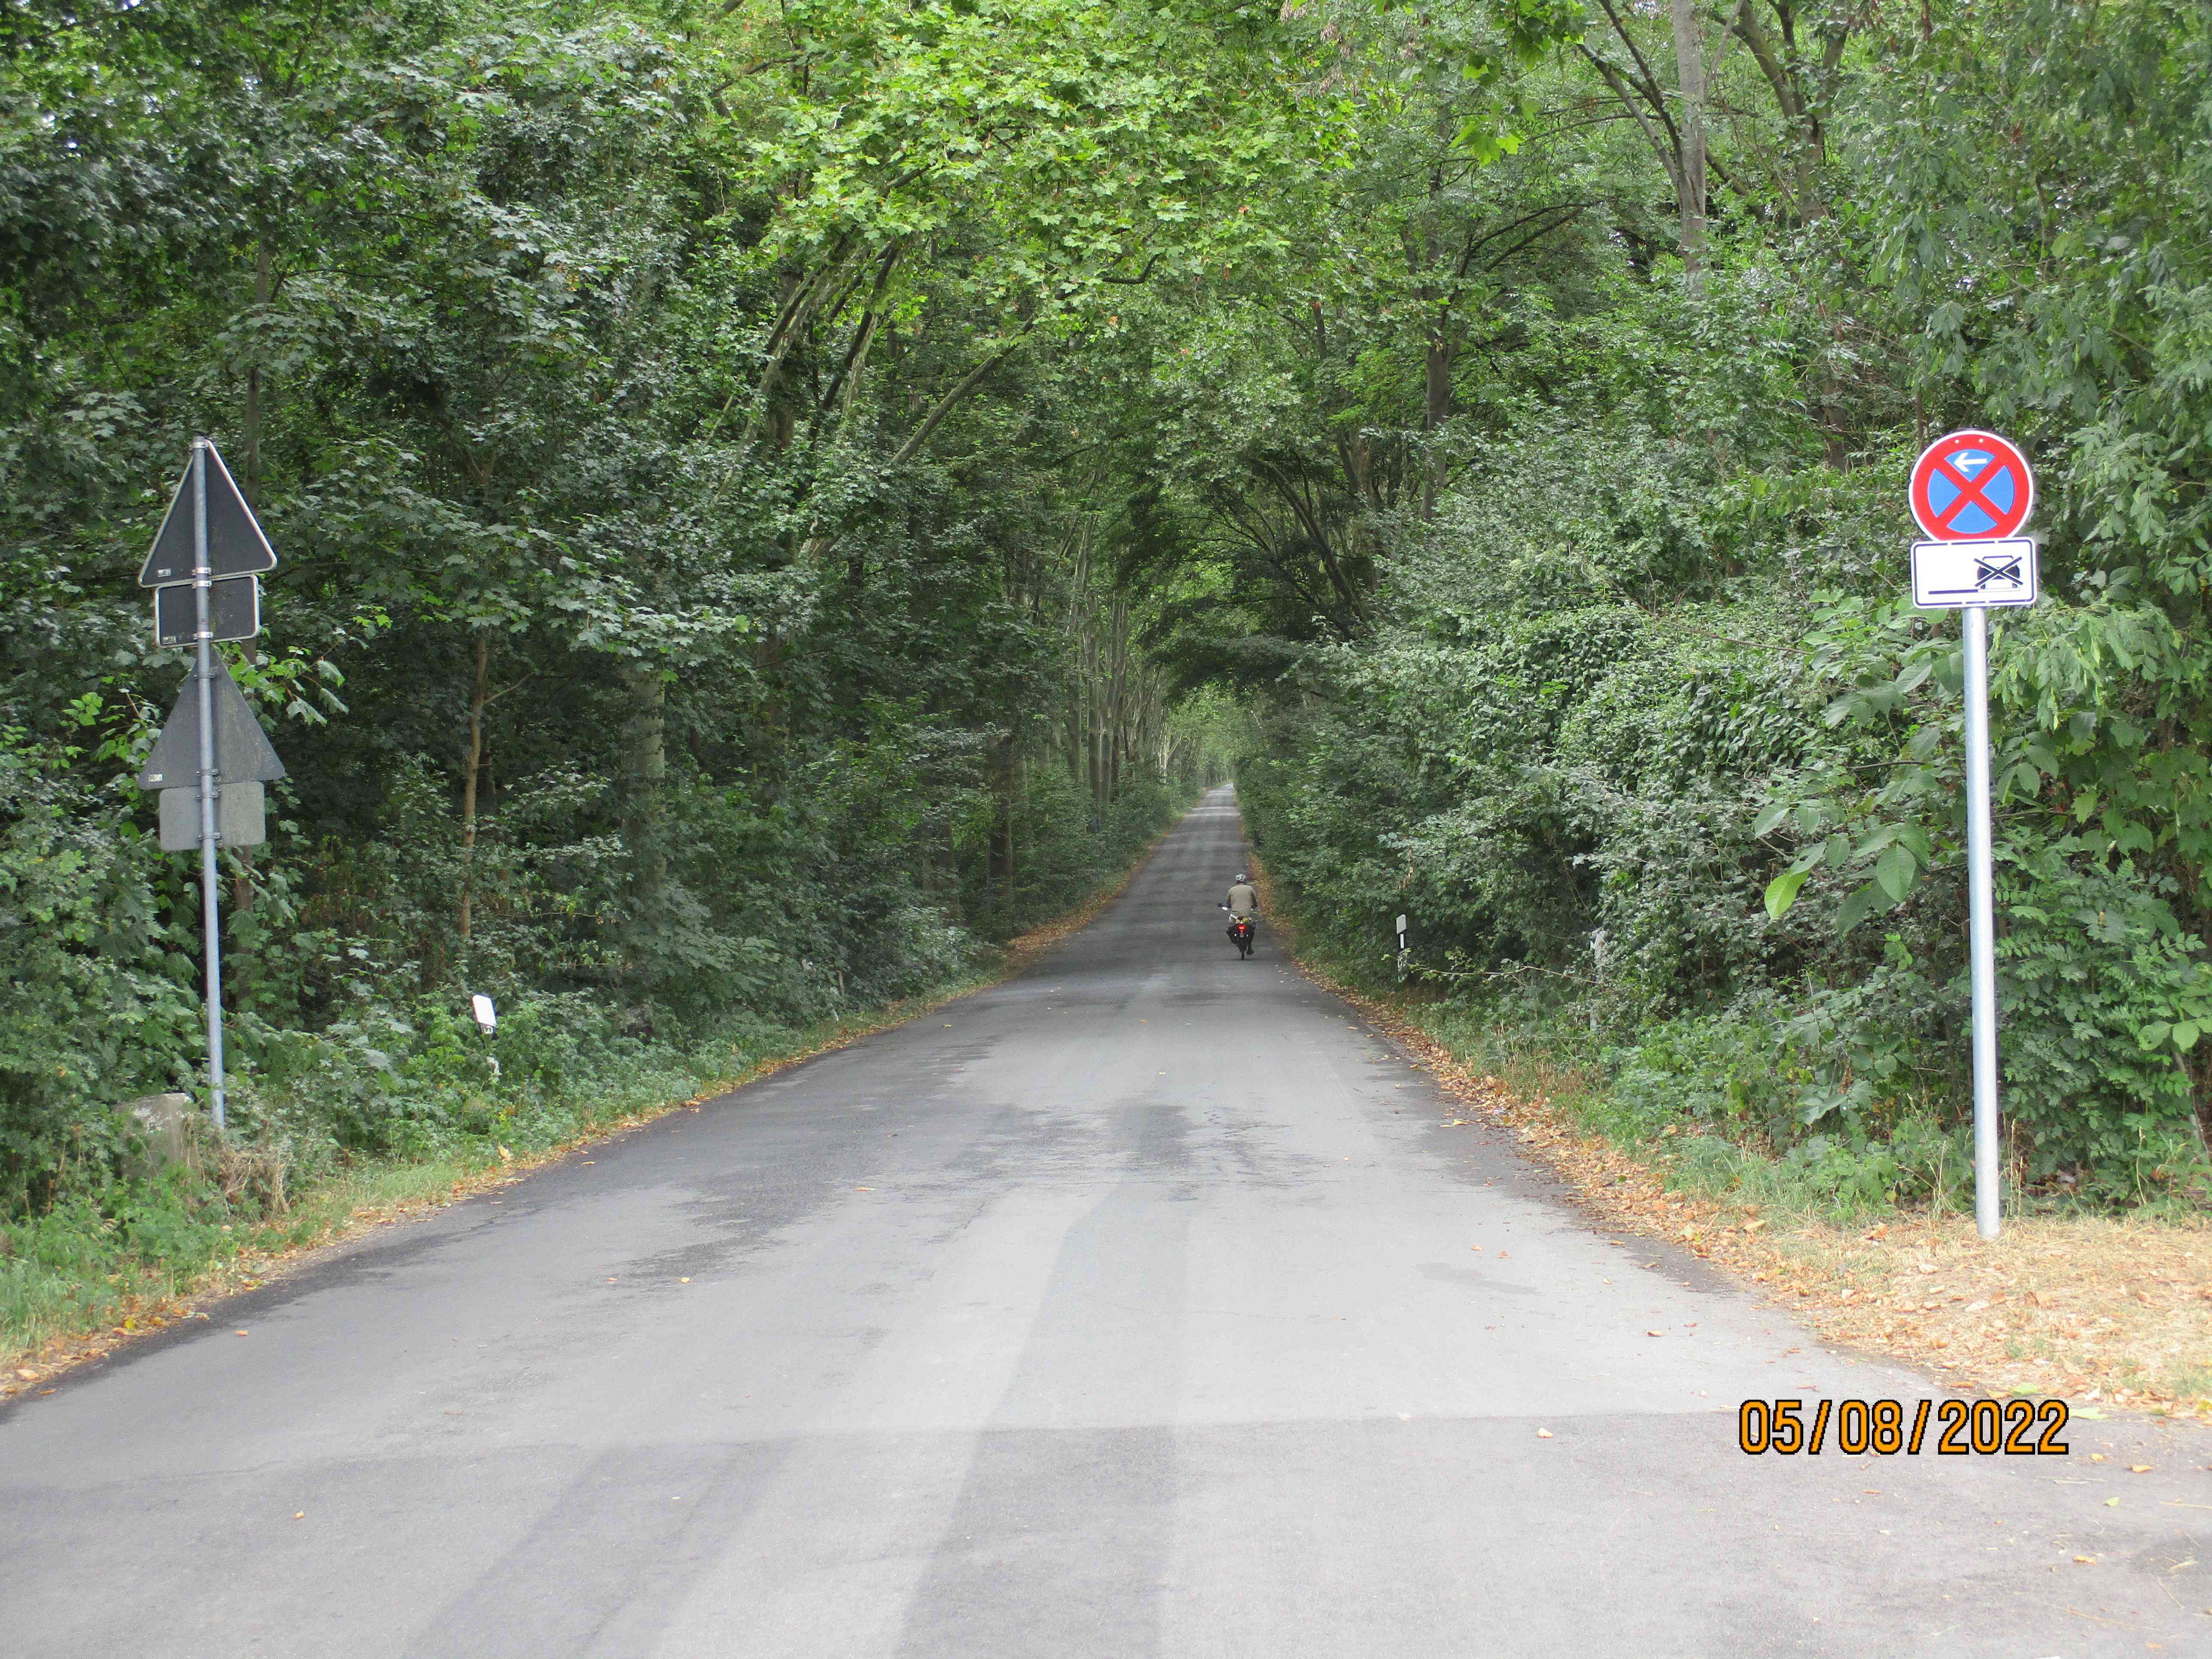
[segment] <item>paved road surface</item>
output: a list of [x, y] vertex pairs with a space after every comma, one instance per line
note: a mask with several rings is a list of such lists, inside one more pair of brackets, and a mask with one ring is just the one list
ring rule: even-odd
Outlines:
[[1495, 1131], [1466, 1127], [1394, 1048], [1290, 969], [1269, 940], [1240, 963], [1213, 908], [1241, 854], [1233, 802], [1218, 792], [1184, 823], [1104, 919], [1018, 980], [417, 1224], [388, 1231], [0, 1416], [0, 1652], [33, 1656], [817, 1656], [823, 1659], [1662, 1656], [2212, 1654], [2212, 1444], [2187, 1433], [2123, 1420], [2077, 1425], [2073, 1459], [1747, 1459], [1735, 1449], [1735, 1406], [1746, 1395], [1922, 1395], [1913, 1374], [1826, 1352], [1785, 1316], [1672, 1255], [1595, 1230]]

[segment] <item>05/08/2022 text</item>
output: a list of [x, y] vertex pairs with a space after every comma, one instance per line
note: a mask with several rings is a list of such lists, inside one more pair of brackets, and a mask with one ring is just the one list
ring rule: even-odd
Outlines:
[[[2069, 1408], [2062, 1400], [1922, 1400], [1911, 1406], [1895, 1399], [1819, 1401], [1808, 1419], [1803, 1400], [1746, 1400], [1739, 1408], [1739, 1447], [1745, 1454], [1820, 1455], [1830, 1443], [1842, 1454], [1917, 1455], [1929, 1449], [1942, 1455], [2067, 1455], [2070, 1449], [2057, 1437], [2069, 1421]], [[1936, 1431], [1931, 1444], [1927, 1435], [1932, 1420]]]

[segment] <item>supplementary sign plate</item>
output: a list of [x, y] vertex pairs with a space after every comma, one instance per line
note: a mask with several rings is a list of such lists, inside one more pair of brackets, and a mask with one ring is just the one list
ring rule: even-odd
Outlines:
[[[220, 783], [217, 789], [216, 832], [222, 845], [233, 848], [265, 844], [266, 837], [264, 787], [258, 781]], [[201, 826], [198, 790], [195, 787], [163, 787], [159, 793], [160, 847], [163, 851], [190, 851], [198, 848]]]
[[[210, 616], [212, 641], [235, 641], [256, 637], [259, 630], [259, 579], [253, 574], [216, 580], [210, 586]], [[197, 636], [197, 603], [194, 586], [189, 583], [155, 589], [155, 639], [159, 647], [192, 645]]]
[[1924, 609], [1978, 608], [2033, 605], [2039, 592], [2036, 542], [2028, 537], [1969, 541], [1940, 540], [1915, 542], [1911, 549], [1913, 603]]

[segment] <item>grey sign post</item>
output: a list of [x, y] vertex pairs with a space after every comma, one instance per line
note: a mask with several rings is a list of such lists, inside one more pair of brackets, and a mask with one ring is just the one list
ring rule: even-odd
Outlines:
[[222, 1012], [217, 853], [217, 789], [215, 757], [210, 595], [212, 575], [208, 556], [207, 441], [200, 439], [194, 443], [191, 465], [194, 520], [195, 675], [199, 727], [198, 778], [200, 812], [200, 853], [204, 951], [208, 1070], [211, 1116], [217, 1130], [226, 1127], [227, 1115]]
[[1917, 608], [1962, 610], [1970, 927], [1972, 1064], [1974, 1092], [1975, 1209], [1979, 1237], [1994, 1240], [2000, 1231], [1999, 1067], [1995, 963], [1990, 757], [1988, 712], [1988, 610], [2033, 605], [2039, 595], [2038, 544], [2019, 532], [2032, 514], [2035, 496], [2032, 469], [2017, 447], [1992, 433], [1972, 430], [1948, 434], [1924, 449], [1912, 472], [1908, 499], [1914, 517], [1932, 539], [1912, 544], [1911, 563], [1914, 604]]
[[[203, 904], [208, 1078], [212, 1121], [220, 1131], [227, 1123], [221, 981], [218, 846], [225, 838], [246, 845], [261, 840], [261, 784], [284, 774], [234, 682], [213, 654], [216, 639], [249, 637], [258, 629], [258, 574], [274, 567], [276, 556], [210, 440], [194, 440], [191, 459], [140, 574], [140, 585], [155, 589], [155, 637], [163, 643], [183, 643], [177, 605], [163, 603], [163, 590], [190, 586], [195, 666], [191, 678], [141, 776], [142, 787], [162, 788], [163, 847], [182, 850], [182, 789], [168, 781], [189, 767], [193, 778]], [[243, 621], [229, 623], [215, 603], [216, 581], [241, 578], [250, 585]], [[218, 726], [232, 729], [227, 742]]]

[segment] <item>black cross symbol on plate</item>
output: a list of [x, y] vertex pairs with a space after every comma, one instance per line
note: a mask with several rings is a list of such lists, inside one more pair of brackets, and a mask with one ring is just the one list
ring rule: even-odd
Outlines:
[[2015, 586], [2023, 586], [2020, 556], [2016, 555], [1976, 556], [1976, 586], [1978, 590], [1996, 583]]

